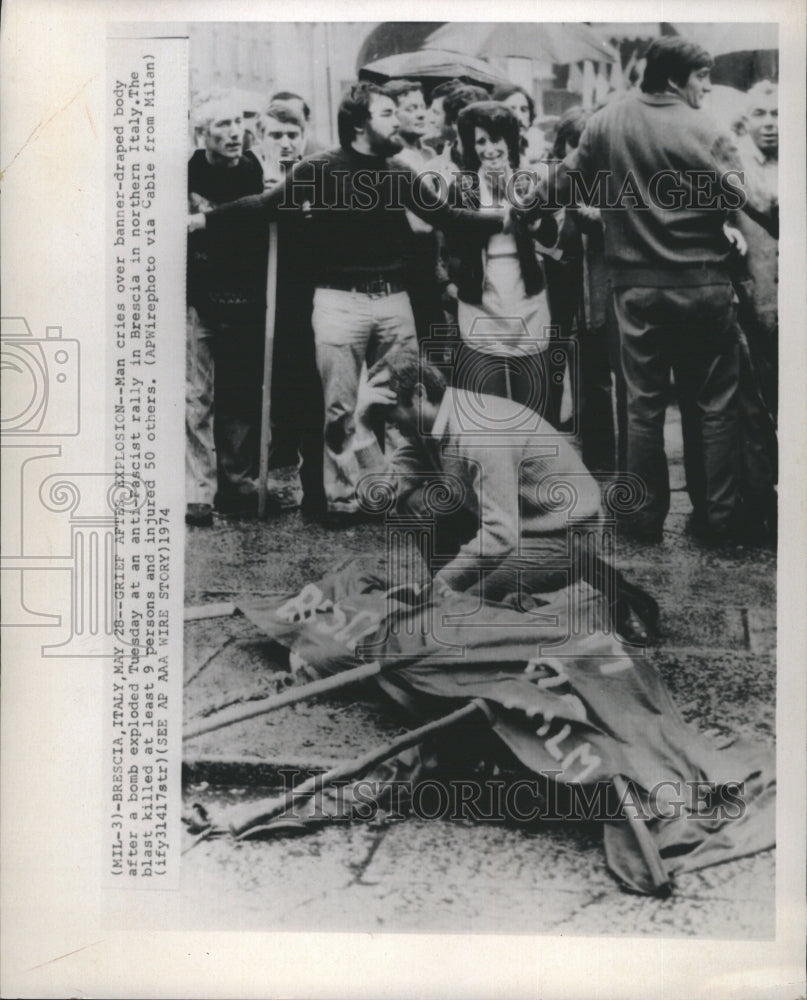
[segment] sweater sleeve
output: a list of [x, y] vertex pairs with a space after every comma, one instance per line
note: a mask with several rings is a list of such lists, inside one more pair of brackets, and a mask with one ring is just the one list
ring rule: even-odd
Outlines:
[[402, 184], [404, 200], [407, 208], [420, 218], [449, 235], [458, 239], [479, 238], [485, 239], [494, 234], [502, 232], [505, 215], [504, 210], [494, 210], [482, 212], [478, 210], [454, 206], [452, 197], [446, 197], [444, 189], [435, 187], [430, 181], [428, 174], [418, 176], [410, 169], [408, 183]]
[[206, 228], [213, 238], [222, 233], [243, 231], [251, 226], [264, 226], [270, 221], [275, 221], [283, 212], [301, 211], [305, 202], [315, 201], [316, 185], [315, 161], [305, 160], [298, 164], [285, 180], [261, 193], [242, 198], [219, 206], [206, 215]]
[[453, 590], [463, 591], [477, 582], [480, 567], [495, 568], [518, 548], [518, 512], [517, 505], [519, 494], [518, 471], [511, 448], [485, 448], [481, 454], [477, 451], [462, 456], [468, 470], [466, 485], [472, 489], [477, 499], [479, 515], [479, 530], [473, 538], [459, 548], [456, 557], [435, 576], [436, 583], [444, 583]]
[[428, 469], [421, 454], [414, 443], [404, 439], [391, 456], [387, 457], [381, 449], [375, 437], [365, 440], [357, 440], [354, 446], [354, 456], [361, 472], [365, 474], [376, 474], [388, 477], [397, 501], [407, 495], [422, 484], [424, 475], [428, 475]]

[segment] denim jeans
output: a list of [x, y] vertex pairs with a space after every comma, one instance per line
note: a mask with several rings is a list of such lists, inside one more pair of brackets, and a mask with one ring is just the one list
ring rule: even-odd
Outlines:
[[360, 373], [363, 364], [371, 365], [395, 346], [406, 344], [417, 348], [415, 324], [409, 298], [406, 292], [378, 295], [327, 288], [316, 288], [312, 319], [315, 338], [317, 364], [322, 382], [325, 409], [323, 474], [326, 497], [331, 510], [357, 510], [356, 491], [360, 471], [352, 452], [354, 416]]
[[185, 458], [187, 503], [214, 503], [217, 493], [232, 494], [253, 492], [258, 469], [263, 345], [263, 328], [258, 316], [251, 316], [243, 323], [213, 323], [202, 319], [196, 309], [189, 305], [187, 312], [186, 377], [186, 445]]

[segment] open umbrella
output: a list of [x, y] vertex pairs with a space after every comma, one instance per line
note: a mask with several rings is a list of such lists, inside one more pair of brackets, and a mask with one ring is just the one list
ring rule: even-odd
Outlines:
[[778, 24], [773, 22], [755, 23], [736, 22], [722, 23], [713, 23], [674, 23], [672, 26], [678, 34], [698, 43], [713, 56], [742, 52], [778, 49]]
[[534, 22], [474, 23], [453, 22], [444, 25], [428, 36], [423, 49], [439, 49], [468, 53], [480, 57], [522, 57], [558, 65], [564, 65], [587, 60], [602, 62], [614, 62], [618, 55], [607, 42], [599, 38], [587, 25], [580, 23], [538, 23]]
[[472, 83], [490, 87], [507, 82], [504, 78], [496, 74], [488, 64], [473, 56], [457, 52], [429, 49], [391, 55], [367, 64], [359, 70], [359, 78], [379, 82], [402, 77], [436, 82], [457, 78]]

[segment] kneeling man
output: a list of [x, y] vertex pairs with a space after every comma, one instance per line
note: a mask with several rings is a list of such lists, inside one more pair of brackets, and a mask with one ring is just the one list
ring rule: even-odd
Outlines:
[[[396, 491], [397, 511], [434, 517], [436, 550], [443, 557], [430, 559], [434, 590], [439, 596], [451, 591], [480, 593], [486, 600], [499, 601], [509, 596], [554, 591], [581, 578], [606, 594], [611, 605], [615, 628], [626, 638], [646, 638], [655, 626], [659, 610], [653, 598], [628, 583], [601, 554], [600, 537], [602, 516], [599, 487], [565, 438], [534, 412], [511, 400], [448, 387], [442, 373], [410, 348], [401, 348], [383, 356], [358, 388], [354, 454], [362, 472], [386, 474]], [[381, 450], [376, 432], [381, 415], [399, 430], [402, 442], [389, 458]], [[429, 505], [427, 491], [436, 481], [442, 482], [449, 512], [442, 516]], [[632, 612], [644, 620], [646, 628], [638, 626]]]

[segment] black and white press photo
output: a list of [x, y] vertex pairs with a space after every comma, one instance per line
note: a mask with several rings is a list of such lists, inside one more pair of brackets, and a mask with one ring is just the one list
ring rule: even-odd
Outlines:
[[277, 929], [653, 935], [766, 939], [774, 933], [778, 307], [778, 34], [776, 24], [386, 22], [191, 24], [187, 245], [186, 490], [183, 893], [203, 926]]
[[2, 502], [2, 995], [25, 997], [444, 997], [791, 1000], [804, 992], [805, 539], [805, 132], [804, 0], [701, 0], [479, 4], [454, 0], [413, 8], [360, 0], [347, 4], [6, 0], [2, 23], [2, 313], [0, 331]]

